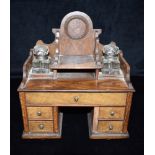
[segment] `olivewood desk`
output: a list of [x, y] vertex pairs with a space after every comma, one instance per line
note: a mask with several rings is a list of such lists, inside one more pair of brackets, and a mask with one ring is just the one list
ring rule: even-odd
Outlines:
[[55, 36], [55, 40], [51, 43], [47, 44], [40, 40], [37, 41], [35, 46], [31, 49], [28, 57], [23, 66], [23, 77], [22, 82], [18, 90], [19, 92], [22, 110], [24, 126], [23, 138], [36, 139], [57, 138], [61, 138], [63, 116], [59, 111], [59, 107], [65, 106], [72, 107], [92, 107], [93, 109], [89, 115], [88, 113], [88, 121], [90, 138], [99, 139], [107, 139], [126, 138], [128, 137], [128, 133], [127, 129], [132, 96], [134, 90], [130, 81], [130, 67], [124, 58], [123, 53], [116, 44], [117, 43], [111, 42], [110, 44], [104, 45], [100, 43], [99, 39], [102, 29], [94, 29], [93, 24], [89, 16], [82, 12], [76, 11], [68, 14], [63, 18], [60, 27], [60, 28], [51, 29]]

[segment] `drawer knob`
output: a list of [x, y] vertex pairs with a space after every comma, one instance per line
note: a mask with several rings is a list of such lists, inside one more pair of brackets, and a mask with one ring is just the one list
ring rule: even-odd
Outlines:
[[115, 112], [113, 111], [109, 114], [112, 116], [116, 115], [115, 114]]
[[113, 130], [113, 125], [109, 125], [109, 130]]
[[37, 113], [37, 116], [41, 116], [42, 114], [39, 110]]
[[79, 98], [79, 96], [75, 96], [74, 99], [75, 102], [78, 102]]
[[42, 124], [40, 124], [39, 127], [40, 129], [44, 129], [44, 125]]

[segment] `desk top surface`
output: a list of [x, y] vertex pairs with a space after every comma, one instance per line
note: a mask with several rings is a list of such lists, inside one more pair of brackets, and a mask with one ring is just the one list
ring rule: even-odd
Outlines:
[[58, 92], [125, 92], [134, 91], [134, 89], [132, 86], [132, 84], [127, 85], [127, 84], [125, 81], [116, 79], [95, 80], [81, 80], [83, 81], [75, 80], [64, 80], [64, 81], [45, 79], [33, 79], [27, 81], [24, 87], [23, 87], [20, 85], [18, 89], [18, 91], [42, 91], [47, 92], [45, 91]]

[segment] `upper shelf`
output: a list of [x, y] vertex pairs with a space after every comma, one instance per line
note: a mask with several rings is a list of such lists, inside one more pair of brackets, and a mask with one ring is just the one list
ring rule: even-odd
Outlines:
[[102, 68], [102, 65], [96, 65], [96, 63], [94, 59], [94, 56], [93, 55], [89, 55], [77, 56], [77, 55], [75, 56], [71, 55], [73, 56], [69, 55], [71, 56], [60, 56], [59, 61], [60, 62], [56, 65], [54, 65], [54, 64], [49, 67], [52, 69], [98, 69]]

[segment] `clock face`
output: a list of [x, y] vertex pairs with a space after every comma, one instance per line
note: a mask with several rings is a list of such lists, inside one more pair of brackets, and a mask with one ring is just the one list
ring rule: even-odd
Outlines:
[[86, 36], [86, 35], [88, 31], [88, 25], [86, 20], [81, 17], [82, 18], [78, 17], [73, 17], [75, 18], [72, 18], [66, 22], [65, 26], [66, 32], [69, 37], [73, 39], [80, 39]]

